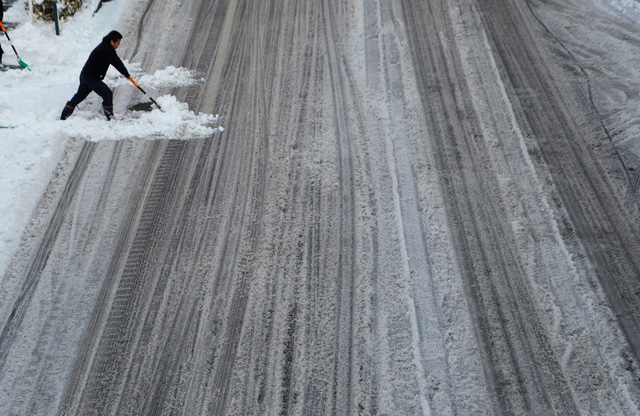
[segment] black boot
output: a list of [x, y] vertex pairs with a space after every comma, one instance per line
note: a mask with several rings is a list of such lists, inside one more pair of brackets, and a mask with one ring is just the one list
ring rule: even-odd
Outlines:
[[112, 104], [111, 106], [103, 106], [103, 110], [107, 120], [111, 121], [114, 117], [113, 108]]
[[70, 102], [67, 102], [67, 103], [64, 108], [61, 115], [61, 120], [66, 120], [73, 112], [75, 108], [76, 107], [72, 106]]

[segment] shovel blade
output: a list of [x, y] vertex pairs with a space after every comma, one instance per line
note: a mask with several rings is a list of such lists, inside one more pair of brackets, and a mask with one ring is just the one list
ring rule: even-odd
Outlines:
[[150, 102], [145, 102], [137, 104], [136, 104], [129, 107], [129, 110], [134, 111], [146, 111], [148, 112], [152, 110], [152, 103]]
[[18, 62], [21, 67], [29, 70], [30, 72], [31, 70], [31, 69], [28, 64], [27, 64], [23, 61], [20, 59]]

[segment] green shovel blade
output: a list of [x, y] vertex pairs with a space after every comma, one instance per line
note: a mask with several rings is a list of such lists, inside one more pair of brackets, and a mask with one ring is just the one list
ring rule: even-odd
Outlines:
[[27, 65], [24, 61], [23, 62], [20, 58], [18, 62], [21, 67], [29, 70], [30, 72], [31, 70], [31, 69], [28, 64]]

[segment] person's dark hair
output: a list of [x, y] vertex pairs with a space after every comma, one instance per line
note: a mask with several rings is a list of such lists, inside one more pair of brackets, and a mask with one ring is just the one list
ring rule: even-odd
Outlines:
[[116, 42], [124, 37], [118, 32], [119, 31], [113, 30], [107, 35], [103, 38], [103, 42], [109, 43], [110, 41]]

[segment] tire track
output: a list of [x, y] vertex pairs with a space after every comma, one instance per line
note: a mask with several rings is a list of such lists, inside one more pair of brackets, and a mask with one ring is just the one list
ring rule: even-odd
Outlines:
[[[457, 28], [463, 66], [469, 76], [468, 81], [475, 108], [481, 122], [482, 134], [489, 150], [492, 168], [502, 177], [501, 191], [507, 207], [508, 221], [512, 223], [520, 255], [531, 285], [538, 311], [547, 317], [542, 319], [557, 357], [561, 357], [562, 368], [571, 385], [571, 393], [581, 412], [594, 413], [633, 413], [625, 396], [627, 388], [623, 387], [610, 395], [597, 395], [597, 388], [586, 381], [595, 378], [607, 378], [606, 384], [615, 385], [618, 378], [633, 384], [628, 373], [616, 363], [609, 361], [604, 357], [616, 357], [619, 353], [617, 346], [622, 340], [615, 327], [606, 327], [613, 317], [592, 305], [604, 303], [605, 297], [571, 256], [563, 240], [543, 187], [537, 175], [532, 156], [536, 151], [533, 143], [528, 143], [521, 131], [494, 59], [477, 10], [461, 4], [459, 8], [450, 9], [451, 18]], [[477, 51], [487, 50], [487, 58]], [[516, 137], [501, 133], [513, 131]], [[545, 246], [555, 247], [551, 254]], [[471, 45], [464, 39], [475, 39]], [[557, 276], [573, 276], [571, 279]]]
[[[563, 89], [562, 84], [554, 79], [544, 59], [534, 47], [523, 42], [519, 46], [505, 44], [503, 39], [511, 38], [526, 39], [527, 34], [521, 11], [498, 2], [484, 5], [480, 9], [501, 10], [501, 23], [496, 22], [495, 13], [485, 13], [484, 17], [492, 43], [507, 78], [515, 90], [526, 87], [536, 92], [534, 96], [516, 96], [517, 102], [529, 111], [519, 111], [518, 115], [536, 139], [542, 155], [551, 173], [560, 198], [569, 215], [575, 234], [595, 267], [597, 275], [631, 347], [636, 363], [640, 349], [640, 283], [637, 278], [640, 273], [638, 262], [640, 255], [640, 245], [636, 219], [638, 214], [635, 208], [624, 203], [624, 198], [616, 192], [616, 188], [607, 175], [602, 163], [582, 138], [593, 138], [594, 134], [601, 134], [606, 137], [606, 131], [601, 130], [597, 120], [588, 124], [596, 124], [591, 131], [574, 120], [581, 120], [580, 114], [588, 114], [589, 99]], [[518, 47], [522, 50], [517, 60], [513, 58], [513, 47]]]
[[[116, 413], [120, 407], [127, 409], [158, 409], [162, 404], [171, 383], [162, 378], [153, 383], [153, 374], [150, 382], [132, 365], [137, 348], [150, 342], [152, 333], [146, 326], [153, 325], [152, 311], [158, 311], [164, 292], [173, 283], [165, 281], [163, 272], [150, 279], [142, 277], [154, 274], [154, 267], [146, 262], [165, 250], [162, 243], [164, 228], [171, 224], [169, 216], [163, 210], [181, 200], [182, 193], [174, 191], [184, 159], [191, 160], [198, 145], [191, 146], [186, 142], [170, 142], [157, 153], [158, 167], [153, 173], [140, 216], [132, 243], [124, 252], [119, 250], [114, 254], [112, 271], [117, 275], [107, 281], [102, 291], [101, 299], [94, 312], [93, 324], [84, 343], [83, 351], [92, 351], [90, 358], [80, 355], [60, 409], [62, 414], [79, 411], [88, 413], [110, 409]], [[167, 323], [175, 330], [168, 333], [164, 344], [186, 349], [184, 331], [191, 331], [194, 325], [197, 308], [191, 304], [184, 309], [189, 312], [186, 316], [178, 315]], [[145, 402], [140, 402], [140, 396], [128, 402], [124, 399], [131, 393], [124, 390], [128, 383], [150, 383], [153, 387], [148, 391], [153, 392]], [[166, 264], [171, 265], [184, 244], [179, 236], [172, 240], [171, 256], [167, 257]], [[172, 356], [170, 360], [163, 356], [151, 368], [176, 368], [179, 356]], [[203, 1], [200, 18], [204, 19], [207, 10], [211, 10], [210, 5]], [[200, 54], [200, 60], [210, 61], [212, 49]], [[116, 266], [126, 254], [126, 261], [121, 272]], [[194, 197], [194, 189], [189, 187], [191, 193], [183, 199], [188, 203]], [[184, 229], [185, 222], [177, 223], [177, 233]], [[136, 324], [134, 318], [139, 316], [146, 317]], [[103, 382], [116, 375], [108, 385]], [[128, 218], [136, 217], [133, 211]], [[116, 288], [114, 295], [108, 294]], [[184, 299], [180, 304], [191, 301]], [[153, 154], [148, 160], [154, 160]]]
[[[123, 225], [123, 230], [116, 245], [115, 254], [108, 266], [105, 284], [103, 284], [97, 299], [97, 305], [94, 309], [85, 335], [78, 353], [78, 358], [66, 386], [61, 403], [59, 413], [64, 414], [72, 414], [71, 409], [76, 409], [78, 404], [75, 400], [83, 390], [85, 384], [86, 370], [95, 355], [94, 344], [96, 339], [100, 339], [103, 328], [103, 317], [104, 311], [109, 309], [113, 296], [113, 288], [117, 287], [117, 281], [121, 272], [123, 254], [129, 251], [133, 232], [137, 227], [135, 225], [138, 218], [136, 214], [139, 209], [145, 190], [143, 185], [136, 187], [139, 191], [132, 199], [130, 207], [126, 216], [127, 220]], [[156, 158], [152, 157], [146, 160], [146, 165], [142, 170], [142, 183], [146, 183], [151, 176], [155, 165], [151, 162]], [[161, 145], [154, 146], [155, 152], [160, 152]]]
[[[145, 316], [150, 299], [149, 292], [153, 293], [155, 288], [159, 283], [157, 278], [150, 281], [145, 281], [139, 277], [145, 276], [146, 263], [145, 259], [152, 256], [153, 251], [157, 249], [150, 237], [158, 231], [163, 219], [162, 213], [171, 184], [177, 179], [173, 166], [179, 166], [183, 156], [184, 147], [181, 143], [175, 142], [165, 151], [151, 187], [145, 201], [145, 205], [121, 276], [118, 281], [118, 287], [111, 305], [105, 327], [102, 332], [95, 357], [91, 363], [91, 370], [83, 384], [82, 397], [78, 404], [77, 413], [88, 414], [96, 414], [100, 412], [110, 413], [118, 408], [121, 395], [116, 393], [115, 388], [122, 389], [122, 376], [129, 367], [124, 360], [131, 356], [131, 349], [139, 343], [140, 331], [133, 323], [136, 316]], [[111, 386], [108, 391], [104, 391], [105, 376]]]
[[[337, 153], [340, 158], [338, 162], [339, 192], [340, 197], [339, 222], [340, 245], [344, 250], [337, 259], [338, 269], [338, 302], [335, 351], [339, 352], [335, 362], [334, 399], [332, 414], [340, 413], [350, 415], [353, 408], [352, 397], [353, 379], [353, 353], [354, 317], [353, 304], [355, 271], [354, 267], [355, 231], [355, 201], [353, 179], [354, 178], [352, 136], [350, 123], [346, 119], [348, 104], [344, 94], [348, 91], [345, 87], [344, 63], [344, 59], [335, 48], [337, 41], [335, 33], [339, 22], [334, 4], [327, 0], [322, 0], [322, 7], [329, 71], [330, 80], [334, 97], [334, 114], [337, 144]], [[346, 409], [339, 409], [339, 403], [346, 405]]]
[[[0, 366], [4, 367], [9, 349], [15, 340], [15, 334], [20, 327], [38, 284], [42, 271], [46, 265], [61, 228], [62, 223], [66, 215], [76, 190], [81, 182], [87, 167], [92, 157], [96, 147], [96, 143], [86, 143], [83, 147], [67, 182], [41, 242], [34, 256], [30, 263], [24, 280], [24, 284], [7, 320], [4, 324], [0, 338]], [[0, 379], [2, 379], [4, 369], [0, 368]]]
[[[465, 76], [459, 72], [455, 48], [442, 33], [453, 33], [439, 6], [447, 8], [444, 4], [427, 4], [424, 8], [410, 2], [405, 5], [405, 18], [408, 23], [409, 37], [418, 76], [418, 82], [423, 93], [423, 104], [428, 113], [428, 118], [437, 122], [433, 136], [438, 142], [436, 160], [442, 175], [442, 181], [448, 212], [460, 263], [477, 328], [476, 332], [484, 351], [487, 375], [500, 413], [548, 412], [552, 409], [567, 414], [577, 413], [565, 379], [537, 315], [533, 300], [517, 254], [511, 249], [514, 245], [511, 231], [505, 228], [501, 218], [505, 217], [502, 199], [496, 191], [498, 183], [492, 173], [483, 167], [487, 151], [477, 139], [478, 124], [465, 92], [461, 91], [465, 84]], [[441, 42], [421, 43], [420, 39], [439, 38]], [[438, 95], [429, 94], [431, 85], [437, 87]], [[423, 44], [432, 46], [427, 49]]]
[[[331, 234], [339, 229], [339, 211], [322, 203], [322, 178], [317, 185], [310, 185], [315, 180], [305, 165], [305, 153], [315, 145], [309, 131], [322, 132], [317, 120], [324, 118], [324, 110], [312, 101], [326, 94], [326, 38], [323, 36], [323, 9], [321, 4], [297, 3], [282, 6], [283, 15], [272, 29], [283, 47], [279, 56], [266, 56], [262, 67], [284, 71], [284, 76], [272, 80], [275, 87], [267, 88], [271, 111], [269, 129], [275, 146], [270, 185], [281, 201], [268, 211], [282, 226], [272, 230], [270, 226], [267, 239], [261, 245], [272, 254], [274, 264], [260, 262], [268, 270], [260, 274], [273, 277], [264, 283], [263, 289], [253, 294], [257, 298], [251, 307], [262, 312], [267, 328], [262, 331], [260, 321], [248, 323], [252, 329], [243, 337], [243, 349], [251, 351], [251, 356], [265, 357], [257, 361], [242, 359], [240, 366], [250, 366], [258, 381], [250, 382], [251, 375], [235, 374], [231, 382], [239, 395], [227, 408], [230, 413], [261, 414], [271, 412], [280, 414], [299, 414], [299, 412], [331, 412], [334, 407], [346, 405], [336, 401], [336, 364], [341, 352], [334, 349], [340, 338], [350, 334], [342, 332], [335, 298], [340, 297], [340, 267], [333, 257], [340, 254], [320, 241], [339, 237]], [[334, 214], [320, 214], [323, 209], [336, 213], [326, 226], [330, 229], [317, 229], [318, 244], [310, 260], [305, 259], [313, 244], [306, 239], [313, 227], [305, 219], [332, 216]], [[265, 339], [263, 347], [248, 336], [258, 332]], [[269, 306], [260, 308], [257, 304], [266, 290]], [[248, 388], [256, 402], [241, 400]], [[264, 11], [260, 14], [277, 16], [279, 14]], [[265, 73], [268, 86], [271, 73]], [[348, 351], [350, 344], [340, 347]]]

